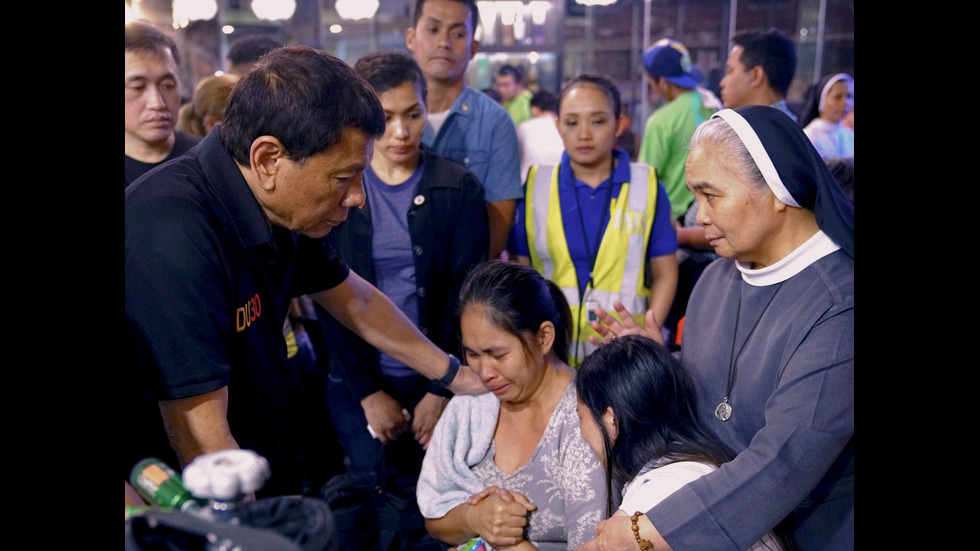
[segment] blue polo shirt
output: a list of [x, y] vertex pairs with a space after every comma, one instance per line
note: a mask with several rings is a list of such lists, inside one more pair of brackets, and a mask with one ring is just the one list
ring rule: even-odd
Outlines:
[[[253, 449], [270, 460], [273, 476], [267, 488], [274, 489], [277, 471], [284, 480], [289, 453], [282, 450], [282, 439], [289, 407], [291, 376], [287, 366], [283, 327], [291, 297], [329, 289], [341, 283], [350, 272], [346, 264], [325, 239], [311, 239], [269, 223], [231, 156], [224, 147], [217, 132], [212, 132], [192, 151], [147, 173], [127, 188], [125, 199], [125, 309], [131, 357], [125, 365], [144, 403], [143, 412], [153, 412], [157, 401], [186, 398], [229, 386], [228, 422], [239, 447]], [[126, 416], [143, 430], [131, 435], [126, 448], [138, 457], [167, 452], [169, 448], [158, 411], [153, 417]]]
[[522, 194], [520, 167], [520, 149], [515, 126], [510, 116], [502, 106], [483, 93], [464, 84], [463, 90], [450, 108], [450, 113], [436, 136], [430, 124], [425, 125], [422, 142], [441, 155], [463, 165], [474, 174], [484, 187], [486, 203], [520, 198]]
[[[596, 243], [601, 242], [608, 220], [609, 198], [614, 199], [618, 197], [622, 184], [630, 180], [630, 160], [627, 152], [614, 148], [614, 155], [617, 162], [610, 178], [602, 182], [594, 189], [584, 182], [574, 178], [567, 153], [562, 154], [558, 177], [559, 199], [566, 239], [570, 255], [575, 266], [580, 292], [584, 293], [591, 268], [591, 259], [597, 250]], [[672, 225], [670, 204], [665, 187], [658, 179], [656, 211], [647, 250], [647, 259], [675, 253], [678, 248], [676, 231]], [[515, 220], [509, 236], [508, 249], [510, 255], [530, 257], [525, 221], [525, 202], [522, 197], [516, 205]], [[578, 211], [581, 205], [581, 217]]]

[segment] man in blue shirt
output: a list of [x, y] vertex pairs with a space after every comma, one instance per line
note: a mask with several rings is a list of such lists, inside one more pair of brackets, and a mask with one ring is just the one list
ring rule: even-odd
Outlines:
[[505, 248], [517, 198], [522, 196], [520, 168], [520, 150], [515, 126], [507, 111], [494, 100], [465, 83], [465, 72], [480, 43], [473, 39], [479, 16], [475, 0], [416, 0], [412, 27], [406, 31], [406, 45], [426, 76], [428, 123], [423, 135], [423, 143], [441, 155], [462, 164], [475, 174], [484, 187], [490, 230], [489, 258], [498, 258]]
[[747, 105], [767, 105], [777, 108], [795, 121], [798, 117], [787, 105], [786, 96], [793, 79], [797, 64], [797, 57], [794, 43], [777, 28], [764, 31], [751, 30], [738, 33], [732, 39], [733, 44], [725, 65], [725, 76], [720, 80], [721, 98], [725, 108], [734, 108]]

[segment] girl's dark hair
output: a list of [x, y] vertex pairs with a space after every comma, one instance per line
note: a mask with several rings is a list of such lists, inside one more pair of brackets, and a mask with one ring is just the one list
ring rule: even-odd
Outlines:
[[[696, 391], [692, 379], [666, 347], [645, 336], [629, 335], [613, 339], [586, 357], [577, 374], [575, 381], [578, 397], [587, 407], [596, 423], [602, 428], [601, 416], [609, 406], [613, 409], [618, 431], [616, 442], [612, 444], [605, 431], [601, 430], [606, 459], [606, 482], [610, 497], [614, 481], [620, 486], [636, 477], [651, 460], [660, 459], [667, 463], [685, 460], [704, 462], [718, 466], [734, 458], [735, 454], [730, 448], [706, 430], [698, 416]], [[614, 512], [611, 496], [607, 505], [609, 516]]]
[[412, 82], [424, 102], [427, 94], [427, 81], [415, 59], [406, 53], [398, 50], [379, 50], [367, 54], [359, 59], [354, 66], [354, 70], [366, 80], [379, 95], [387, 91], [398, 87], [407, 82]]
[[288, 46], [273, 50], [261, 57], [252, 69], [241, 78], [232, 93], [219, 129], [222, 142], [237, 162], [249, 166], [249, 152], [254, 139], [264, 135], [273, 136], [282, 142], [290, 158], [298, 164], [327, 150], [341, 141], [345, 129], [357, 129], [373, 140], [383, 136], [386, 124], [384, 110], [371, 86], [345, 62], [322, 51], [306, 46]]
[[502, 260], [491, 260], [480, 264], [469, 273], [462, 286], [457, 307], [457, 323], [463, 311], [471, 305], [478, 305], [484, 308], [487, 319], [495, 326], [521, 339], [527, 352], [543, 321], [551, 321], [555, 327], [555, 340], [552, 348], [561, 361], [567, 363], [571, 340], [571, 312], [566, 298], [556, 284], [545, 278], [533, 267]]
[[560, 114], [561, 102], [569, 91], [575, 87], [585, 85], [591, 86], [606, 94], [610, 104], [614, 107], [613, 116], [618, 118], [622, 113], [622, 106], [620, 93], [618, 88], [612, 80], [602, 75], [594, 73], [584, 73], [570, 79], [563, 87], [560, 92], [559, 97], [558, 109], [557, 113]]

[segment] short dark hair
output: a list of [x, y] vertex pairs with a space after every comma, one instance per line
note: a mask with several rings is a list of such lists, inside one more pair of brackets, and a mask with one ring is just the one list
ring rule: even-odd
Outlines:
[[[469, 8], [471, 12], [470, 16], [470, 20], [472, 28], [472, 32], [475, 34], [479, 24], [479, 12], [476, 0], [452, 0]], [[413, 8], [412, 25], [413, 29], [417, 26], [422, 14], [422, 10], [423, 6], [427, 0], [416, 0]]]
[[138, 20], [129, 23], [125, 25], [125, 51], [157, 52], [162, 49], [169, 48], [175, 63], [179, 66], [180, 60], [176, 42], [172, 37], [148, 22]]
[[250, 146], [258, 136], [269, 135], [281, 140], [291, 160], [298, 162], [325, 151], [340, 142], [345, 128], [358, 129], [374, 139], [382, 138], [385, 128], [385, 114], [378, 98], [367, 82], [342, 60], [309, 46], [285, 46], [268, 53], [235, 85], [219, 129], [222, 142], [238, 163], [248, 166]]
[[282, 41], [267, 33], [251, 33], [240, 38], [234, 41], [231, 45], [226, 56], [229, 62], [233, 64], [250, 63], [257, 61], [262, 55], [272, 50], [276, 49], [285, 45]]
[[552, 281], [545, 278], [533, 267], [507, 260], [496, 259], [484, 262], [474, 267], [464, 280], [457, 305], [457, 323], [465, 309], [474, 304], [484, 308], [487, 320], [496, 327], [521, 339], [526, 355], [534, 344], [534, 338], [544, 321], [551, 321], [555, 328], [555, 337], [552, 348], [561, 361], [567, 363], [571, 344], [571, 312], [568, 302], [560, 288]]
[[795, 45], [788, 37], [779, 30], [774, 28], [764, 31], [753, 30], [739, 33], [732, 37], [733, 44], [742, 47], [740, 60], [746, 69], [751, 69], [760, 65], [767, 76], [770, 87], [781, 95], [786, 96], [796, 71], [797, 57]]
[[424, 101], [427, 94], [427, 81], [419, 66], [412, 56], [405, 52], [396, 50], [383, 50], [369, 53], [362, 57], [355, 63], [354, 70], [370, 84], [376, 93], [380, 94], [408, 82], [412, 82]]
[[558, 105], [559, 101], [558, 96], [549, 90], [541, 89], [534, 93], [530, 99], [530, 106], [549, 112], [556, 113], [558, 112]]
[[500, 76], [509, 75], [513, 78], [515, 83], [520, 84], [524, 83], [524, 76], [523, 72], [519, 67], [509, 64], [505, 64], [499, 68], [497, 75]]
[[485, 94], [492, 99], [498, 103], [502, 102], [502, 97], [494, 86], [490, 86], [482, 89], [481, 88], [481, 92]]
[[611, 104], [614, 109], [614, 117], [619, 117], [622, 113], [622, 105], [620, 92], [614, 82], [609, 78], [600, 74], [594, 73], [583, 73], [569, 80], [562, 89], [559, 96], [559, 104], [557, 113], [560, 114], [560, 104], [569, 90], [576, 86], [585, 85], [589, 85], [594, 87], [605, 93]]

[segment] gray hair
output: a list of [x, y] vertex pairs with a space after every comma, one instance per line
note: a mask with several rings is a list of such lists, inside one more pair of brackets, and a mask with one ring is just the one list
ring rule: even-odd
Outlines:
[[756, 191], [771, 190], [760, 169], [740, 137], [727, 121], [721, 118], [711, 118], [698, 126], [691, 138], [688, 151], [692, 151], [703, 142], [713, 144], [721, 149], [721, 154], [728, 169], [745, 181], [749, 182]]

